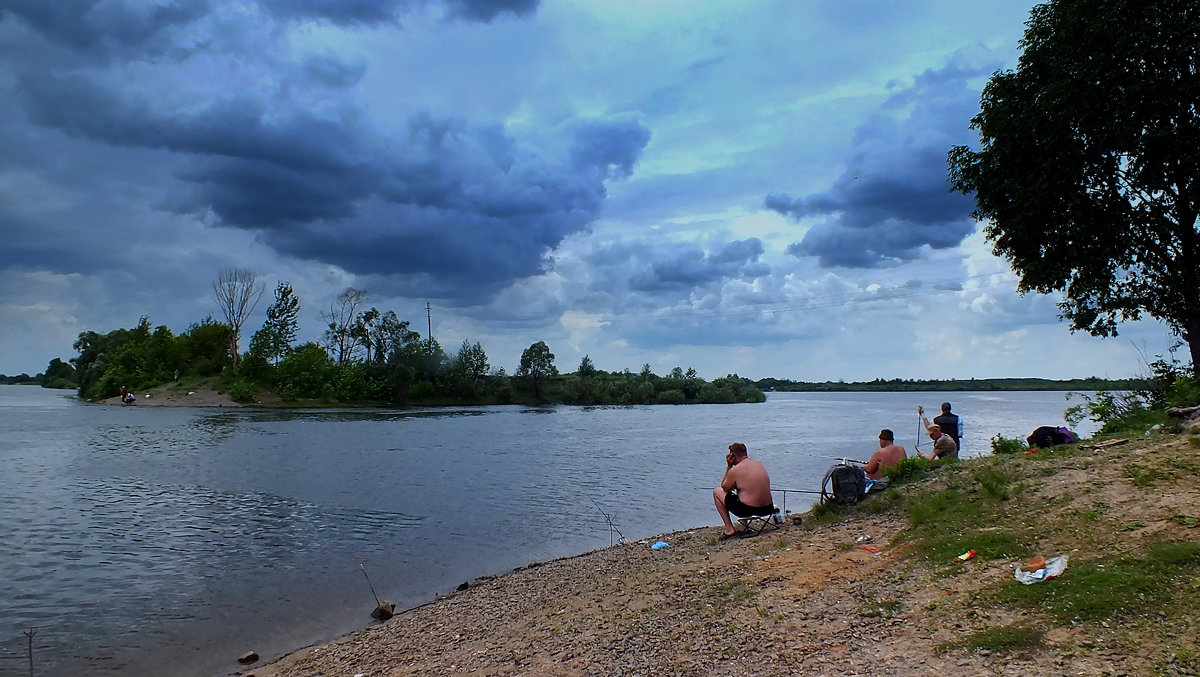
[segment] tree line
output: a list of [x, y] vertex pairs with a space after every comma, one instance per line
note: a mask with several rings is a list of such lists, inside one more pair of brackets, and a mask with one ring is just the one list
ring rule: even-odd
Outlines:
[[67, 362], [53, 358], [41, 380], [45, 387], [75, 387], [83, 398], [94, 401], [117, 395], [122, 385], [136, 392], [174, 381], [213, 377], [237, 401], [251, 402], [270, 395], [294, 403], [459, 404], [559, 402], [573, 404], [667, 404], [761, 402], [766, 396], [748, 380], [733, 374], [707, 382], [692, 369], [676, 368], [661, 378], [646, 363], [638, 373], [600, 371], [586, 354], [573, 373], [560, 374], [553, 353], [543, 340], [524, 350], [515, 374], [493, 366], [481, 343], [464, 340], [454, 353], [447, 353], [436, 339], [423, 336], [391, 310], [366, 307], [367, 292], [348, 287], [319, 315], [324, 327], [319, 341], [297, 343], [301, 302], [290, 283], [278, 282], [263, 325], [251, 335], [246, 351], [240, 350], [243, 331], [265, 290], [253, 271], [231, 269], [222, 271], [213, 285], [212, 297], [224, 321], [209, 316], [179, 334], [142, 316], [135, 328], [106, 332], [83, 331], [73, 345], [78, 354]]
[[869, 381], [846, 382], [840, 381], [809, 382], [770, 378], [766, 378], [753, 382], [757, 388], [767, 391], [800, 392], [946, 392], [991, 391], [1131, 391], [1145, 389], [1147, 380], [1143, 378], [1109, 379], [1090, 377], [1058, 380], [1038, 378], [948, 379], [876, 379]]

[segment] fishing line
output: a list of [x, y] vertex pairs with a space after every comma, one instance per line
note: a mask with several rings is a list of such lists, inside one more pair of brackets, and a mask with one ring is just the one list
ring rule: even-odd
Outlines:
[[377, 604], [377, 606], [383, 606], [379, 599], [375, 590], [367, 574], [364, 564], [360, 563], [360, 567], [366, 579]]

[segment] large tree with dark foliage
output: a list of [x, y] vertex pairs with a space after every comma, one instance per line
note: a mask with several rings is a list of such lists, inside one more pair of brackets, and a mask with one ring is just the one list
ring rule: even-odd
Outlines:
[[280, 360], [290, 352], [299, 330], [298, 317], [301, 304], [290, 283], [279, 281], [274, 293], [274, 301], [266, 312], [267, 317], [262, 327], [251, 339], [251, 352], [259, 354], [277, 367]]
[[971, 122], [982, 138], [979, 151], [960, 145], [949, 152], [950, 178], [955, 189], [976, 197], [976, 218], [987, 221], [985, 232], [998, 254], [1007, 258], [1020, 277], [1019, 290], [1043, 293], [1065, 292], [1059, 307], [1073, 329], [1114, 337], [1118, 322], [1136, 319], [1144, 313], [1163, 321], [1188, 343], [1194, 369], [1200, 361], [1200, 6], [1195, 0], [1053, 0], [1032, 8], [1017, 69], [995, 73], [982, 93], [981, 110]]
[[522, 353], [517, 372], [517, 376], [530, 378], [534, 387], [535, 397], [540, 397], [540, 383], [542, 379], [559, 374], [554, 362], [555, 357], [543, 340], [533, 344]]

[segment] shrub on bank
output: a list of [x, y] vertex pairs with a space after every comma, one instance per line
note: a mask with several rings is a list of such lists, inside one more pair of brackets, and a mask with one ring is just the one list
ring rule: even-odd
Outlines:
[[1027, 449], [1026, 443], [1022, 440], [1015, 438], [1006, 438], [998, 434], [991, 439], [991, 448], [993, 454], [1014, 454], [1022, 452]]

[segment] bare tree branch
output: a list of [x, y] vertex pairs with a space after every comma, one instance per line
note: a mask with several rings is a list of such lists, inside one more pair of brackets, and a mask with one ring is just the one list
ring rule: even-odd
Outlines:
[[258, 281], [255, 272], [244, 269], [227, 268], [221, 271], [217, 280], [212, 283], [213, 298], [216, 302], [230, 330], [229, 354], [231, 366], [236, 370], [239, 362], [239, 342], [242, 329], [246, 321], [255, 309], [265, 290], [265, 283]]

